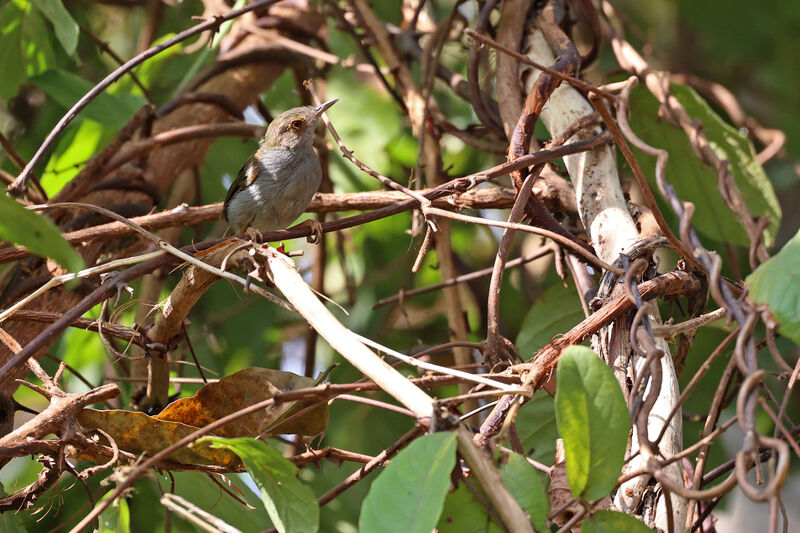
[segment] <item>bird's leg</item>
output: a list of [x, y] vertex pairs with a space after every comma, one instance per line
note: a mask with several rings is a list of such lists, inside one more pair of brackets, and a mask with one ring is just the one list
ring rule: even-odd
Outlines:
[[307, 242], [317, 244], [321, 242], [323, 230], [321, 224], [317, 221], [312, 219], [308, 219], [298, 224], [289, 229], [295, 229], [304, 227], [308, 227], [311, 229], [311, 233], [307, 237]]

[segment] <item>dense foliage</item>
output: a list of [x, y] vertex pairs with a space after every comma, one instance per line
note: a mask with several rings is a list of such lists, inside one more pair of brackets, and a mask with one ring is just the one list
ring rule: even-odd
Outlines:
[[[737, 485], [754, 502], [759, 528], [800, 520], [782, 490], [797, 479], [800, 316], [797, 157], [799, 146], [795, 25], [799, 15], [777, 2], [773, 10], [747, 2], [654, 2], [402, 0], [170, 2], [10, 0], [0, 7], [0, 175], [9, 193], [0, 197], [0, 466], [0, 530], [195, 531], [199, 521], [219, 530], [264, 531], [523, 531], [579, 527], [584, 531], [710, 528], [714, 515], [729, 519]], [[323, 243], [306, 244], [306, 228], [265, 234], [265, 242], [284, 242], [287, 257], [225, 232], [220, 202], [272, 117], [289, 108], [339, 98], [326, 114], [334, 131], [319, 129], [315, 142], [324, 180], [306, 215], [324, 223]], [[435, 285], [483, 269], [446, 287]]]

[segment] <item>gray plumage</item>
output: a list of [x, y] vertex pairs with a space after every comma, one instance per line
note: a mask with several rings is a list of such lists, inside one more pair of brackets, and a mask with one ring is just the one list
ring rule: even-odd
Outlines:
[[309, 106], [291, 109], [281, 114], [271, 122], [259, 148], [243, 166], [227, 194], [223, 208], [223, 216], [236, 233], [243, 233], [249, 226], [263, 232], [285, 229], [306, 210], [321, 181], [322, 171], [318, 158], [313, 149], [313, 135], [320, 115], [337, 100], [333, 100], [317, 107]]
[[252, 157], [239, 173], [257, 172], [254, 181], [249, 185], [232, 189], [226, 200], [224, 216], [236, 233], [243, 233], [249, 225], [263, 232], [285, 229], [304, 212], [320, 184], [322, 173], [319, 161], [314, 151], [310, 148], [299, 155], [288, 150], [280, 149], [263, 150], [257, 157]]

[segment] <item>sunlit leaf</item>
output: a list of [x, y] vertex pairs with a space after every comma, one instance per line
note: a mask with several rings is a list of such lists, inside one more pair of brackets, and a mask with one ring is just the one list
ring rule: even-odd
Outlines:
[[400, 163], [410, 168], [414, 168], [419, 154], [419, 149], [418, 142], [412, 137], [401, 133], [398, 137], [386, 145], [386, 149], [391, 158]]
[[[113, 438], [120, 450], [136, 454], [154, 455], [197, 430], [199, 428], [176, 422], [159, 420], [140, 412], [120, 410], [106, 410], [84, 409], [78, 414], [78, 422], [87, 430], [101, 429]], [[190, 447], [184, 447], [167, 456], [169, 460], [185, 464], [208, 464], [232, 467], [239, 466], [239, 461], [236, 455], [227, 450], [211, 448], [209, 444], [195, 443]], [[102, 458], [80, 453], [79, 458], [103, 463]]]
[[[330, 80], [329, 91], [331, 95], [346, 94], [347, 98], [341, 98], [337, 105], [332, 107], [329, 114], [345, 144], [355, 149], [354, 155], [370, 167], [381, 173], [389, 172], [391, 164], [387, 146], [398, 139], [403, 130], [402, 123], [394, 110], [396, 105], [390, 96], [379, 92], [364, 84], [353, 83], [349, 72]], [[348, 191], [378, 189], [380, 184], [375, 179], [362, 172], [338, 155], [332, 158], [331, 178], [342, 192]], [[364, 122], [364, 109], [369, 109], [369, 123]]]
[[22, 26], [26, 12], [17, 1], [11, 1], [0, 9], [0, 46], [4, 52], [0, 56], [0, 71], [4, 72], [0, 79], [0, 96], [9, 99], [15, 95], [25, 77], [23, 65], [25, 64], [23, 60], [21, 50]]
[[56, 150], [50, 158], [41, 177], [41, 183], [46, 193], [51, 197], [58, 193], [71, 179], [75, 177], [96, 152], [101, 144], [104, 137], [104, 127], [96, 121], [87, 119], [71, 126], [76, 128], [73, 135], [68, 135], [63, 137]]
[[557, 369], [557, 390], [555, 400], [555, 408], [559, 431], [564, 442], [567, 472], [573, 496], [582, 496], [589, 500], [597, 500], [606, 495], [615, 485], [624, 461], [624, 455], [630, 427], [628, 411], [622, 392], [610, 368], [589, 348], [571, 345], [560, 357]]
[[[133, 411], [84, 409], [79, 416], [80, 423], [87, 429], [102, 429], [114, 439], [121, 450], [139, 454], [154, 455], [200, 428], [251, 405], [271, 398], [278, 392], [313, 386], [313, 379], [277, 370], [257, 368], [247, 368], [204, 386], [193, 397], [176, 400], [155, 416]], [[262, 409], [232, 421], [215, 430], [212, 434], [221, 437], [253, 437], [265, 434], [290, 434], [317, 435], [325, 429], [328, 419], [327, 402], [298, 416], [291, 415], [313, 404], [313, 400], [282, 402], [278, 405]], [[197, 443], [190, 448], [184, 447], [170, 455], [170, 459], [178, 462], [229, 465], [236, 463], [235, 456], [222, 449], [212, 449], [206, 444]]]
[[[270, 369], [250, 367], [203, 386], [194, 396], [174, 401], [153, 418], [157, 420], [176, 422], [201, 427], [251, 405], [272, 398], [276, 393], [315, 386], [315, 380], [288, 372]], [[293, 414], [317, 402], [312, 399], [292, 402], [285, 402], [239, 418], [217, 429], [214, 434], [223, 437], [257, 436], [265, 432], [272, 434], [299, 434], [313, 436], [325, 430], [328, 420], [328, 406], [326, 402], [293, 419], [282, 422]]]
[[450, 483], [450, 475], [455, 464], [456, 432], [439, 432], [418, 438], [396, 456], [372, 484], [369, 492], [362, 505], [359, 520], [359, 531], [365, 533], [392, 533], [400, 531], [412, 533], [430, 533], [439, 520]]
[[77, 272], [83, 268], [83, 261], [70, 245], [61, 235], [56, 226], [42, 215], [24, 208], [20, 203], [0, 193], [0, 239], [24, 246], [34, 253], [55, 260], [63, 267], [72, 272]]
[[[135, 68], [134, 72], [141, 83], [150, 90], [158, 83], [163, 83], [161, 76], [165, 69], [175, 57], [182, 55], [183, 43], [178, 43], [177, 45], [169, 47], [158, 54], [150, 58]], [[126, 76], [118, 82], [118, 86], [122, 87], [130, 92], [134, 94], [142, 94], [140, 88], [135, 84], [130, 76]], [[156, 46], [174, 37], [175, 33], [168, 33], [161, 36], [150, 44]]]
[[729, 168], [750, 212], [758, 216], [768, 216], [771, 220], [764, 233], [764, 242], [768, 247], [773, 243], [782, 217], [782, 212], [773, 188], [761, 164], [757, 161], [756, 152], [751, 141], [745, 137], [735, 128], [719, 116], [697, 92], [690, 87], [678, 84], [671, 84], [671, 92], [684, 106], [691, 117], [703, 122], [703, 130], [718, 157], [729, 160]]
[[[50, 352], [72, 368], [82, 368], [81, 375], [91, 383], [100, 383], [106, 378], [102, 370], [104, 362], [108, 360], [108, 353], [99, 335], [94, 332], [80, 328], [67, 328], [59, 337]], [[61, 385], [70, 390], [75, 387], [83, 388], [87, 386], [78, 378], [70, 373], [66, 373], [62, 378]], [[95, 307], [84, 313], [83, 318], [95, 320], [99, 319], [102, 306], [99, 302]], [[122, 316], [131, 322], [136, 318], [132, 311]]]
[[276, 529], [281, 533], [315, 533], [319, 527], [319, 508], [313, 491], [308, 487], [297, 480], [297, 467], [272, 448], [262, 441], [247, 438], [227, 439], [208, 438], [202, 440], [217, 448], [224, 448], [237, 454], [261, 491], [263, 503]]
[[12, 0], [0, 8], [0, 74], [0, 97], [7, 100], [16, 95], [20, 87], [29, 77], [42, 73], [55, 64], [55, 56], [49, 38], [49, 33], [43, 19], [38, 10], [32, 9], [31, 4], [22, 0]]
[[79, 29], [78, 25], [64, 6], [61, 0], [32, 0], [33, 4], [48, 18], [55, 28], [55, 35], [68, 55], [72, 55], [77, 48]]
[[797, 232], [784, 246], [777, 254], [762, 264], [751, 274], [747, 277], [746, 282], [749, 287], [749, 296], [754, 302], [767, 305], [775, 318], [780, 323], [779, 332], [800, 345], [800, 232]]
[[[658, 102], [644, 87], [638, 86], [631, 94], [631, 126], [636, 134], [650, 145], [667, 150], [670, 155], [665, 169], [666, 179], [674, 187], [679, 199], [693, 202], [696, 208], [692, 221], [697, 230], [717, 240], [749, 246], [749, 238], [734, 212], [725, 203], [718, 188], [717, 173], [697, 158], [685, 133], [658, 115]], [[770, 216], [770, 223], [765, 232], [765, 244], [772, 243], [781, 218], [781, 211], [771, 185], [761, 166], [756, 160], [752, 143], [718, 116], [701, 97], [688, 87], [672, 84], [671, 92], [684, 106], [692, 118], [703, 122], [703, 130], [717, 155], [724, 160], [729, 160], [730, 171], [752, 214]], [[637, 150], [636, 155], [653, 189], [657, 192], [655, 177], [655, 158]], [[666, 213], [672, 213], [671, 209], [665, 208]]]

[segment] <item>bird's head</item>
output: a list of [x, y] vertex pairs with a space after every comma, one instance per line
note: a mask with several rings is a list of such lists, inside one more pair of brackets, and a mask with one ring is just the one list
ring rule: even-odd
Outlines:
[[278, 115], [269, 125], [266, 133], [261, 142], [261, 148], [272, 149], [285, 148], [292, 149], [304, 145], [311, 146], [313, 141], [313, 134], [319, 119], [323, 112], [339, 100], [333, 99], [316, 107], [307, 106], [292, 108]]

